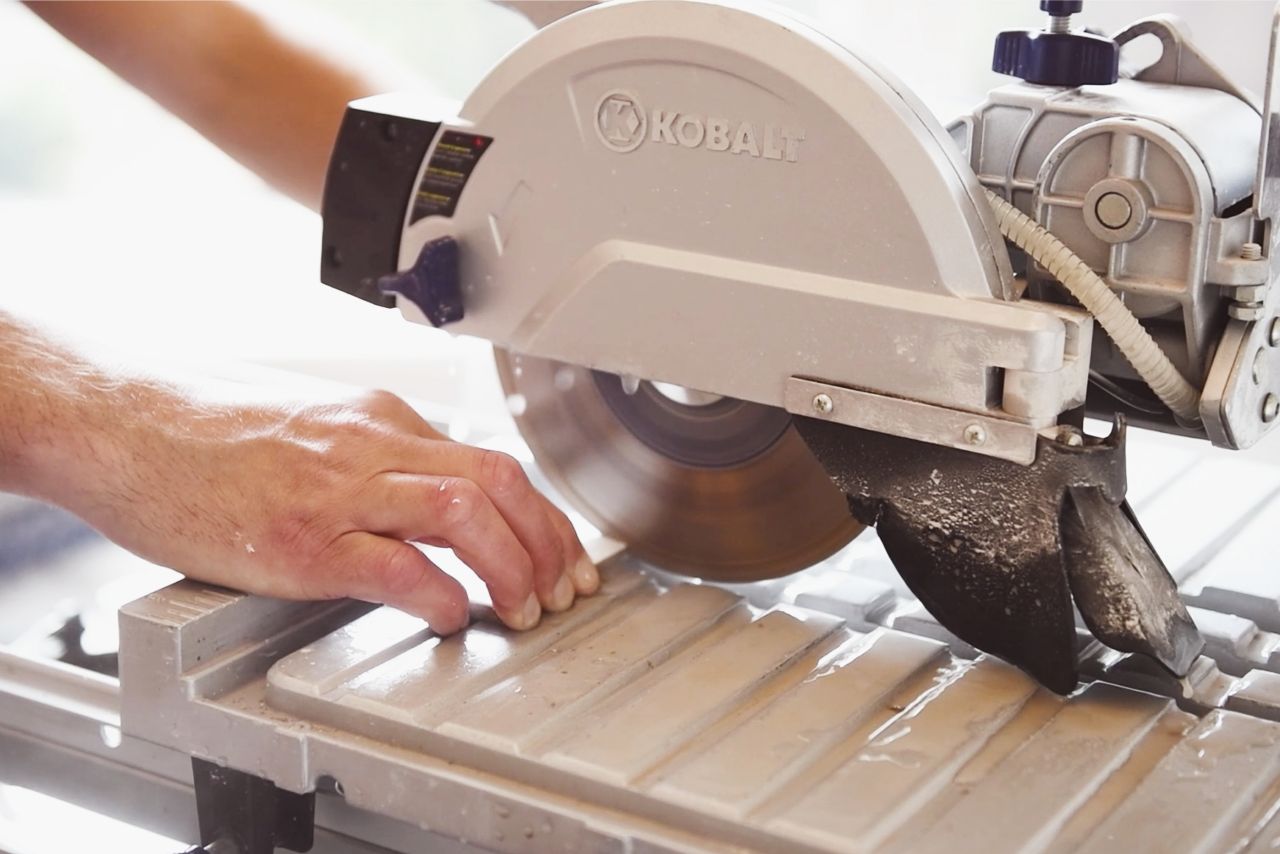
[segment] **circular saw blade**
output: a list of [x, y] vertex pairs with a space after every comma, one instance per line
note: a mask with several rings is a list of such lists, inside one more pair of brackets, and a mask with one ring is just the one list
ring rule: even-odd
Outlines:
[[802, 569], [834, 553], [863, 529], [851, 516], [846, 503], [781, 410], [727, 398], [698, 395], [682, 400], [654, 383], [626, 383], [615, 376], [572, 365], [495, 350], [499, 373], [519, 428], [543, 471], [575, 508], [608, 535], [628, 544], [633, 553], [665, 569], [712, 580], [740, 582], [776, 577]]

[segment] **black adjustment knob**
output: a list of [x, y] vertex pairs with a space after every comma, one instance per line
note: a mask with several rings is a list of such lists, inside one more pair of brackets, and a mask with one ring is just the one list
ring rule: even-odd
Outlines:
[[1083, 0], [1040, 0], [1040, 6], [1041, 10], [1054, 17], [1066, 17], [1081, 12], [1083, 8]]
[[1040, 7], [1051, 16], [1047, 29], [1004, 31], [996, 37], [992, 68], [999, 73], [1014, 76], [1033, 84], [1069, 87], [1084, 85], [1107, 85], [1115, 83], [1119, 76], [1119, 45], [1111, 39], [1082, 31], [1071, 31], [1069, 17], [1082, 10], [1083, 0], [1040, 0]]

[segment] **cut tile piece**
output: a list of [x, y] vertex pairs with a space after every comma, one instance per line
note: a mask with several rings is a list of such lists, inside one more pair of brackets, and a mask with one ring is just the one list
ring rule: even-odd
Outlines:
[[[1064, 703], [1052, 719], [921, 835], [909, 841], [911, 851], [985, 854], [994, 850], [1038, 850], [1044, 847], [1080, 806], [1090, 798], [1171, 705], [1168, 700], [1096, 683]], [[1017, 810], [1008, 809], [1014, 799], [1020, 804]]]
[[[268, 674], [268, 695], [274, 705], [299, 714], [338, 715], [345, 726], [353, 717], [369, 713], [391, 720], [408, 723], [428, 723], [460, 699], [471, 696], [527, 666], [536, 656], [567, 637], [579, 637], [604, 627], [608, 608], [639, 584], [652, 584], [636, 573], [609, 572], [601, 593], [579, 601], [567, 612], [546, 615], [536, 631], [515, 632], [491, 623], [474, 623], [465, 630], [446, 639], [432, 635], [416, 645], [405, 641], [394, 645], [394, 654], [376, 654], [369, 667], [353, 664], [342, 653], [335, 656], [328, 670], [309, 662], [317, 647], [298, 664], [290, 655], [276, 664]], [[298, 674], [306, 672], [313, 685], [309, 688], [299, 682]]]
[[1082, 845], [1081, 851], [1166, 852], [1205, 852], [1229, 850], [1249, 840], [1236, 837], [1238, 823], [1274, 784], [1280, 772], [1280, 724], [1253, 719], [1230, 712], [1216, 711], [1209, 713]]
[[875, 634], [855, 638], [828, 654], [808, 677], [705, 752], [674, 771], [652, 789], [655, 795], [678, 804], [692, 805], [739, 821], [819, 756], [827, 753], [858, 727], [914, 674], [950, 659], [939, 642], [878, 630]]
[[1015, 715], [1036, 690], [1035, 682], [1011, 666], [985, 656], [974, 662], [958, 662], [954, 673], [872, 735], [872, 739], [834, 772], [768, 823], [769, 828], [822, 848], [844, 851], [872, 851], [951, 781], [957, 770]]
[[1195, 660], [1185, 678], [1178, 680], [1153, 659], [1144, 655], [1122, 653], [1106, 648], [1094, 642], [1080, 658], [1080, 670], [1083, 676], [1173, 699], [1180, 708], [1195, 714], [1203, 714], [1222, 707], [1238, 679], [1220, 671], [1212, 658], [1202, 655]]
[[550, 727], [575, 724], [571, 711], [580, 705], [593, 702], [657, 666], [708, 628], [739, 601], [734, 595], [716, 587], [685, 584], [628, 609], [619, 622], [571, 647], [550, 650], [528, 669], [459, 704], [453, 716], [439, 727], [439, 732], [516, 753], [525, 752]]
[[569, 740], [546, 753], [545, 759], [553, 765], [621, 785], [632, 781], [666, 758], [714, 720], [724, 715], [741, 699], [839, 626], [830, 616], [810, 613], [808, 617], [775, 610], [734, 632], [681, 667], [655, 672], [656, 681], [619, 708], [611, 708], [607, 715], [593, 716]]
[[1239, 676], [1256, 669], [1280, 671], [1280, 635], [1260, 630], [1252, 620], [1230, 614], [1190, 606], [1189, 612], [1206, 642], [1204, 654], [1214, 660], [1223, 672]]
[[271, 673], [272, 684], [281, 689], [317, 696], [326, 694], [342, 683], [435, 636], [422, 620], [388, 607], [376, 609], [312, 644], [293, 653], [273, 667]]
[[1230, 710], [1274, 721], [1280, 721], [1280, 674], [1262, 671], [1252, 671], [1238, 680], [1226, 698], [1225, 707]]
[[1086, 837], [1136, 788], [1199, 721], [1194, 715], [1172, 708], [1161, 715], [1155, 724], [1124, 761], [1058, 831], [1042, 854], [1065, 854], [1085, 850], [1080, 847]]

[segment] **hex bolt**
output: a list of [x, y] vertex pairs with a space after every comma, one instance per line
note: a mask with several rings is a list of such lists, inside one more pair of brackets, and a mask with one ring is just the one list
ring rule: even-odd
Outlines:
[[1228, 316], [1234, 319], [1247, 322], [1254, 322], [1259, 320], [1262, 316], [1264, 311], [1264, 307], [1262, 303], [1246, 303], [1234, 302], [1228, 305]]
[[970, 445], [979, 446], [984, 444], [987, 438], [986, 430], [980, 424], [970, 424], [964, 429], [963, 434], [964, 441]]
[[1247, 242], [1241, 246], [1240, 256], [1243, 260], [1250, 261], [1262, 260], [1262, 248], [1258, 243], [1252, 242]]
[[822, 414], [828, 414], [832, 412], [834, 408], [834, 403], [831, 397], [824, 393], [819, 393], [813, 398], [812, 405], [815, 411]]
[[1059, 431], [1058, 440], [1062, 443], [1070, 447], [1080, 447], [1084, 445], [1084, 437], [1082, 433], [1074, 427], [1068, 426], [1063, 426]]
[[1262, 419], [1264, 423], [1272, 423], [1280, 414], [1280, 399], [1274, 394], [1268, 394], [1263, 401], [1262, 410]]

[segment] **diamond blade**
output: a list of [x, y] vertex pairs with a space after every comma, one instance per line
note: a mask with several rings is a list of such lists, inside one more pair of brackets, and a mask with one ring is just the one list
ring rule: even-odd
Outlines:
[[739, 582], [775, 577], [805, 568], [837, 551], [863, 529], [851, 516], [846, 501], [796, 433], [784, 411], [756, 404], [623, 379], [586, 368], [495, 350], [499, 372], [521, 432], [545, 474], [581, 513], [608, 535], [628, 544], [632, 552], [662, 568], [707, 579]]

